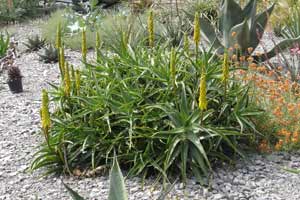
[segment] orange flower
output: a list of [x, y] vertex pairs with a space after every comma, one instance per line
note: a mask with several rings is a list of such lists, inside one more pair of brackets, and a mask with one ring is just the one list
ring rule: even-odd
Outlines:
[[249, 54], [251, 54], [253, 52], [253, 48], [251, 47], [250, 47], [247, 49]]
[[276, 143], [275, 148], [278, 152], [282, 147], [283, 145], [283, 140], [282, 139], [278, 139], [280, 140]]
[[233, 37], [235, 37], [237, 33], [236, 32], [232, 32], [231, 35]]

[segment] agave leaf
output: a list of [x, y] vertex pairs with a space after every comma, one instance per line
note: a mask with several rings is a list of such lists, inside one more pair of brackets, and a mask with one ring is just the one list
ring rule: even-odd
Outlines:
[[254, 23], [253, 27], [251, 27], [251, 42], [250, 46], [254, 48], [256, 48], [263, 34], [269, 18], [274, 8], [275, 4], [274, 4], [266, 10], [256, 16], [256, 19]]
[[230, 40], [230, 46], [231, 44], [232, 48], [236, 41], [238, 43], [243, 53], [244, 51], [245, 53], [246, 49], [250, 46], [248, 46], [250, 43], [250, 31], [247, 20], [245, 19], [242, 23], [235, 26], [231, 29], [230, 33], [236, 32], [236, 36], [233, 38], [232, 36]]
[[241, 7], [233, 0], [225, 0], [221, 8], [221, 12], [219, 24], [220, 25], [220, 29], [219, 29], [223, 36], [224, 44], [225, 42], [225, 47], [228, 48], [229, 46], [229, 37], [230, 37], [229, 33], [231, 28], [236, 25], [242, 23], [243, 19], [243, 16], [241, 15], [242, 11]]
[[[300, 41], [300, 35], [299, 37], [291, 39], [286, 39], [280, 42], [275, 46], [274, 45], [273, 49], [268, 52], [261, 57], [261, 60], [262, 62], [273, 57], [280, 52], [281, 52], [292, 45], [294, 43], [299, 43]], [[259, 59], [257, 57], [253, 57], [257, 60]]]
[[124, 179], [118, 163], [115, 155], [114, 158], [112, 168], [110, 174], [110, 187], [108, 200], [127, 200], [128, 198], [127, 192], [125, 186]]
[[222, 46], [222, 45], [216, 35], [215, 30], [212, 24], [206, 18], [202, 17], [200, 17], [201, 31], [201, 32], [205, 39], [206, 40], [210, 42], [210, 44], [213, 44], [214, 48], [217, 49]]
[[245, 7], [242, 12], [242, 14], [244, 17], [244, 18], [253, 14], [253, 8], [255, 8], [255, 13], [256, 11], [257, 1], [255, 0], [250, 0]]
[[64, 187], [65, 187], [70, 194], [73, 200], [84, 200], [84, 198], [82, 197], [76, 192], [63, 182]]

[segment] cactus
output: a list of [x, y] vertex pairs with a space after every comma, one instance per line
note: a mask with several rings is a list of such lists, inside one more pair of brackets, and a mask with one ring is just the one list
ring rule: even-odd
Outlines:
[[[274, 4], [264, 11], [258, 14], [257, 13], [257, 0], [250, 0], [242, 10], [241, 6], [233, 0], [223, 0], [221, 6], [219, 22], [218, 33], [213, 26], [208, 20], [203, 17], [199, 17], [201, 24], [201, 31], [206, 40], [207, 40], [217, 49], [217, 53], [222, 54], [229, 48], [235, 46], [239, 47], [240, 54], [249, 55], [247, 50], [250, 46], [254, 49], [257, 47], [263, 34], [269, 18], [274, 8], [275, 4]], [[272, 57], [275, 56], [278, 50], [283, 50], [288, 47], [294, 42], [300, 42], [300, 36], [293, 39], [287, 39], [282, 41], [271, 50], [264, 55], [260, 60], [263, 61]], [[217, 35], [221, 35], [221, 37], [217, 37]], [[258, 59], [257, 56], [253, 58]]]
[[13, 66], [9, 67], [7, 74], [8, 72], [8, 80], [11, 81], [13, 80], [22, 78], [21, 72], [19, 68], [16, 66]]

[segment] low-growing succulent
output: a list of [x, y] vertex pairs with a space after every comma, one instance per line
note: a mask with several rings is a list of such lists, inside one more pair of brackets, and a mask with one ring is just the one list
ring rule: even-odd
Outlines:
[[58, 54], [58, 50], [56, 48], [51, 45], [47, 46], [49, 47], [44, 48], [44, 50], [43, 54], [39, 54], [41, 60], [45, 63], [54, 63], [58, 62], [59, 58]]
[[8, 81], [14, 80], [22, 78], [21, 72], [19, 68], [16, 66], [11, 66], [10, 68], [9, 66], [8, 73]]
[[42, 38], [41, 38], [37, 35], [33, 37], [29, 37], [27, 40], [27, 41], [28, 42], [23, 44], [28, 48], [28, 51], [37, 51], [43, 47], [45, 46], [46, 42], [46, 40]]
[[[235, 47], [239, 50], [239, 54], [247, 55], [249, 54], [247, 50], [250, 47], [254, 49], [257, 47], [263, 35], [269, 18], [274, 8], [275, 4], [270, 7], [257, 15], [257, 0], [250, 0], [243, 9], [242, 9], [238, 3], [233, 0], [223, 0], [221, 5], [219, 21], [219, 27], [217, 28], [212, 25], [205, 17], [200, 17], [201, 31], [204, 36], [212, 45], [216, 49], [219, 54], [223, 54], [225, 50], [231, 47]], [[274, 57], [279, 50], [283, 50], [289, 47], [294, 42], [300, 41], [300, 35], [299, 37], [290, 39], [283, 40], [272, 49], [264, 54], [263, 58], [260, 58], [261, 61]]]

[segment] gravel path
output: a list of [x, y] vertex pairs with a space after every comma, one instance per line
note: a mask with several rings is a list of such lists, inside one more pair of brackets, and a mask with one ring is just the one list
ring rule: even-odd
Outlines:
[[[38, 56], [34, 53], [23, 53], [17, 60], [24, 77], [23, 83], [25, 91], [21, 94], [14, 95], [9, 92], [6, 84], [2, 84], [6, 79], [0, 74], [0, 182], [0, 200], [28, 200], [32, 199], [53, 200], [58, 200], [71, 199], [62, 185], [61, 179], [81, 194], [88, 199], [100, 200], [107, 199], [108, 189], [108, 176], [93, 178], [78, 179], [71, 177], [56, 177], [52, 176], [45, 178], [40, 178], [40, 173], [38, 172], [31, 174], [26, 171], [27, 167], [29, 166], [35, 151], [42, 138], [38, 133], [40, 124], [39, 116], [40, 100], [40, 93], [42, 88], [48, 88], [47, 82], [56, 83], [59, 81], [57, 65], [39, 63]], [[300, 200], [300, 175], [288, 172], [282, 169], [288, 167], [296, 169], [300, 167], [300, 151], [289, 154], [285, 153], [274, 153], [270, 155], [259, 155], [255, 154], [250, 156], [248, 161], [238, 161], [236, 167], [228, 166], [221, 166], [215, 173], [215, 178], [210, 189], [199, 186], [194, 179], [189, 179], [187, 186], [184, 189], [183, 184], [176, 184], [168, 199], [192, 199], [199, 200], [203, 199], [216, 200], [226, 199], [231, 200], [256, 200]], [[147, 180], [143, 189], [139, 178], [134, 178], [126, 181], [128, 188], [130, 199], [133, 200], [137, 199], [141, 200], [156, 199], [160, 191], [160, 186], [153, 188], [153, 180]], [[35, 24], [31, 26], [17, 26], [16, 30], [16, 39], [22, 41], [30, 34], [39, 33], [39, 31]], [[67, 51], [70, 60], [74, 62], [80, 57], [80, 53]]]

